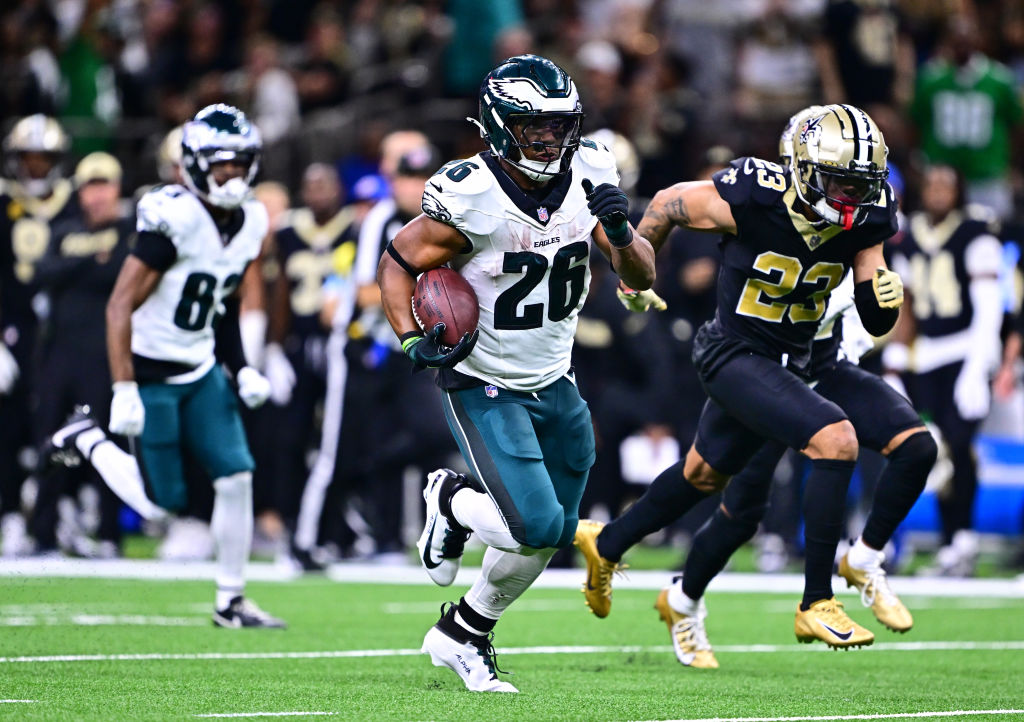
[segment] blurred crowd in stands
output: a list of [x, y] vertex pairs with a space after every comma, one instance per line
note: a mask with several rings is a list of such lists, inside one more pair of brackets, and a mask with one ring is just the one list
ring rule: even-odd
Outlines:
[[[38, 339], [31, 346], [7, 333], [11, 309], [0, 302], [0, 325], [21, 371], [9, 385], [0, 366], [2, 556], [63, 553], [115, 557], [133, 519], [85, 472], [38, 473], [31, 453], [75, 403], [89, 401], [105, 414], [110, 386], [102, 363], [103, 301], [129, 242], [133, 194], [156, 182], [174, 182], [179, 125], [208, 103], [227, 102], [243, 108], [261, 129], [266, 144], [257, 194], [269, 207], [274, 228], [264, 247], [265, 296], [248, 302], [247, 351], [274, 384], [273, 404], [246, 415], [256, 466], [258, 533], [266, 552], [312, 569], [335, 557], [399, 561], [416, 529], [423, 472], [459, 462], [428, 373], [413, 375], [382, 314], [373, 272], [384, 244], [417, 213], [424, 182], [445, 160], [477, 154], [484, 146], [466, 116], [476, 116], [478, 82], [499, 59], [530, 51], [564, 66], [581, 88], [587, 134], [612, 147], [636, 214], [660, 187], [708, 175], [740, 155], [777, 159], [779, 134], [789, 115], [810, 104], [846, 102], [866, 108], [886, 134], [893, 186], [907, 214], [932, 211], [933, 226], [953, 212], [980, 219], [1003, 244], [1003, 358], [985, 370], [994, 401], [941, 427], [949, 452], [934, 487], [951, 490], [962, 519], [943, 518], [934, 572], [969, 575], [979, 552], [970, 512], [977, 484], [970, 442], [980, 425], [1005, 436], [1024, 438], [1020, 348], [1020, 242], [1023, 237], [1024, 4], [1008, 0], [24, 0], [0, 8], [0, 122], [4, 139], [4, 200], [11, 230], [0, 242], [18, 280], [31, 286]], [[663, 314], [633, 315], [619, 305], [606, 263], [594, 262], [595, 279], [578, 330], [575, 364], [598, 431], [599, 452], [581, 514], [614, 515], [689, 444], [704, 396], [690, 362], [692, 334], [713, 313], [718, 259], [715, 237], [679, 232], [659, 261], [657, 290], [669, 303]], [[759, 548], [763, 569], [780, 568], [799, 548], [798, 496], [803, 463], [794, 453], [778, 469], [774, 507]], [[166, 530], [160, 553], [169, 559], [208, 556], [209, 485], [196, 473], [189, 513]], [[72, 187], [79, 210], [33, 209], [24, 165], [35, 150], [52, 164], [43, 200]], [[35, 113], [55, 118], [60, 125], [46, 148], [19, 145], [16, 122]], [[951, 167], [952, 199], [938, 217], [922, 197], [928, 167]], [[864, 362], [880, 373], [913, 377], [914, 366], [876, 352]], [[911, 293], [939, 295], [948, 279], [935, 272]], [[676, 533], [696, 529], [712, 502], [685, 518]], [[865, 458], [861, 474], [868, 491], [882, 461]], [[33, 242], [15, 224], [33, 217]]]

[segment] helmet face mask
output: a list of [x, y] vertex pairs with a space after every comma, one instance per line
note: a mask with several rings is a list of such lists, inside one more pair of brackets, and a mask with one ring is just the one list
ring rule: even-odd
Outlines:
[[881, 132], [873, 121], [864, 111], [849, 105], [825, 106], [823, 113], [809, 118], [795, 131], [790, 169], [798, 196], [823, 220], [848, 230], [866, 218], [866, 208], [878, 202], [884, 189], [888, 171], [886, 160], [887, 150]]
[[471, 119], [479, 128], [494, 155], [515, 167], [534, 181], [545, 182], [568, 171], [572, 157], [579, 145], [583, 113], [575, 83], [561, 68], [547, 59], [532, 55], [521, 55], [506, 60], [486, 76], [481, 87], [479, 119]]
[[[210, 204], [227, 209], [236, 208], [250, 196], [252, 183], [258, 171], [262, 142], [259, 132], [237, 108], [222, 103], [202, 109], [193, 120], [184, 125], [182, 137], [182, 169], [186, 186]], [[245, 169], [240, 176], [226, 177], [214, 167], [229, 162], [239, 164]]]
[[50, 195], [56, 183], [64, 174], [63, 162], [70, 148], [70, 139], [59, 123], [53, 118], [40, 114], [24, 117], [16, 123], [3, 141], [4, 173], [18, 184], [20, 189], [27, 197], [42, 198]]

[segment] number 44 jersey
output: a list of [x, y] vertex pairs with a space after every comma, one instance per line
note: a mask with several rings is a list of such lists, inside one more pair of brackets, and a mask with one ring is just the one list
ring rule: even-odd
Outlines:
[[471, 355], [455, 368], [458, 372], [485, 383], [516, 391], [534, 391], [547, 386], [569, 371], [578, 312], [584, 303], [590, 283], [589, 259], [591, 234], [598, 220], [589, 212], [581, 182], [586, 177], [596, 185], [619, 182], [612, 154], [603, 146], [584, 138], [566, 175], [552, 179], [537, 196], [525, 193], [502, 170], [497, 160], [487, 151], [467, 160], [449, 162], [428, 180], [422, 200], [423, 213], [460, 231], [467, 238], [465, 248], [450, 264], [472, 285], [480, 304], [479, 339]]
[[181, 186], [167, 185], [152, 189], [139, 200], [137, 208], [137, 231], [159, 234], [170, 240], [176, 252], [174, 261], [164, 272], [153, 292], [132, 315], [132, 353], [146, 358], [179, 364], [184, 368], [197, 368], [211, 361], [214, 355], [214, 336], [217, 323], [224, 312], [223, 300], [236, 290], [246, 267], [258, 254], [268, 229], [268, 217], [265, 207], [255, 199], [246, 200], [235, 212], [233, 222], [225, 229], [218, 228], [208, 210], [196, 196]]
[[787, 168], [763, 160], [747, 157], [733, 160], [730, 165], [712, 177], [720, 196], [729, 203], [737, 229], [736, 235], [726, 234], [721, 241], [723, 260], [718, 283], [716, 319], [704, 328], [696, 342], [695, 361], [705, 379], [736, 352], [748, 351], [778, 359], [788, 358], [790, 368], [802, 374], [808, 370], [812, 342], [830, 294], [848, 272], [857, 252], [885, 241], [897, 231], [897, 205], [890, 186], [886, 186], [877, 203], [869, 208], [863, 221], [847, 232], [834, 225], [813, 226], [797, 209], [799, 203]]

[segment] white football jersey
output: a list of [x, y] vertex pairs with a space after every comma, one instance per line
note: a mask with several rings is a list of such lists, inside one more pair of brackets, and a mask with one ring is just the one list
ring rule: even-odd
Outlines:
[[210, 360], [214, 353], [214, 328], [225, 309], [223, 300], [237, 289], [247, 264], [257, 257], [269, 225], [266, 209], [258, 200], [250, 199], [243, 202], [244, 221], [239, 231], [224, 243], [221, 232], [199, 198], [180, 185], [164, 185], [151, 190], [139, 200], [137, 210], [137, 230], [159, 233], [169, 238], [177, 250], [176, 260], [164, 273], [152, 293], [132, 315], [132, 352], [147, 358], [184, 364], [195, 367]]
[[552, 180], [552, 191], [540, 204], [518, 189], [488, 153], [448, 163], [428, 181], [421, 204], [426, 215], [459, 229], [468, 239], [467, 248], [450, 263], [473, 287], [480, 305], [479, 340], [468, 358], [455, 367], [457, 371], [507, 389], [530, 392], [548, 386], [569, 370], [578, 313], [585, 301], [591, 277], [588, 265], [592, 232], [598, 221], [589, 211], [581, 182], [586, 177], [596, 186], [605, 183], [619, 184], [613, 155], [604, 146], [584, 139], [572, 160], [569, 177]]

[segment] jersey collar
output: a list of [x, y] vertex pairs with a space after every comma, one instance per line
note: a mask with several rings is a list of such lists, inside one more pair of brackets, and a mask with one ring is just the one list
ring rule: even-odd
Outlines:
[[791, 184], [784, 194], [783, 199], [791, 222], [794, 228], [800, 235], [810, 250], [814, 251], [842, 231], [841, 227], [830, 224], [826, 224], [823, 228], [818, 228], [811, 224], [804, 215], [793, 209], [797, 202], [795, 187]]
[[539, 201], [519, 187], [506, 173], [492, 153], [483, 151], [480, 156], [497, 180], [500, 186], [506, 195], [521, 212], [541, 225], [546, 227], [550, 219], [559, 208], [563, 202], [572, 182], [572, 173], [571, 169], [550, 183], [547, 195]]

